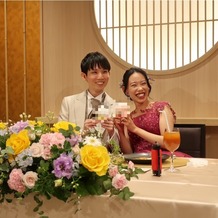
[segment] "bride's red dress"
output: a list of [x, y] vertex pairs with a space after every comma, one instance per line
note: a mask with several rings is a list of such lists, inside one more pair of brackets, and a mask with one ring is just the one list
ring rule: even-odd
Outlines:
[[[141, 115], [133, 118], [132, 119], [136, 126], [149, 132], [155, 134], [160, 135], [159, 121], [160, 113], [164, 108], [164, 107], [168, 106], [171, 110], [174, 116], [175, 116], [175, 111], [173, 110], [168, 102], [153, 102], [149, 107], [145, 109], [145, 112]], [[132, 132], [128, 131], [128, 133], [131, 145], [133, 149], [134, 153], [144, 153], [151, 152], [152, 147], [152, 143], [149, 142], [137, 135]], [[181, 157], [190, 157], [189, 155], [178, 151], [177, 152], [176, 150], [175, 155]], [[170, 153], [170, 152], [166, 150], [163, 149], [163, 153], [171, 154]], [[133, 113], [132, 111], [130, 115], [132, 117]]]

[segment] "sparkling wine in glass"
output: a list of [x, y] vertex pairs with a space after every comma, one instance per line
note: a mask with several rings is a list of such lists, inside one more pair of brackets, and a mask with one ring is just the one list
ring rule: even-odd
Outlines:
[[177, 170], [174, 167], [173, 161], [174, 157], [174, 151], [176, 151], [180, 145], [180, 133], [179, 128], [173, 128], [173, 130], [172, 131], [166, 130], [164, 133], [164, 144], [166, 149], [171, 152], [171, 163], [169, 171], [171, 172], [175, 172]]

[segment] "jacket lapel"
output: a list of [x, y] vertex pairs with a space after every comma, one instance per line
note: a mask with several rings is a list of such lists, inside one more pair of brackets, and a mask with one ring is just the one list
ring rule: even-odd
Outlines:
[[83, 92], [79, 94], [78, 95], [75, 100], [75, 118], [76, 124], [80, 126], [83, 130], [84, 125], [86, 109], [86, 92]]

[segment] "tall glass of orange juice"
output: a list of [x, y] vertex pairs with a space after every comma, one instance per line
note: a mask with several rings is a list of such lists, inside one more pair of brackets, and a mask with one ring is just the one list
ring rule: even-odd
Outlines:
[[173, 159], [174, 151], [177, 150], [180, 145], [180, 133], [179, 128], [173, 128], [173, 130], [172, 131], [166, 130], [164, 133], [164, 142], [165, 148], [171, 152], [171, 165], [169, 170], [170, 172], [174, 172], [176, 171], [173, 164]]

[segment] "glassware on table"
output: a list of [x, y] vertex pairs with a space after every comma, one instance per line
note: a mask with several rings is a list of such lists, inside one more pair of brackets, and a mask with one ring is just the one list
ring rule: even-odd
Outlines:
[[180, 132], [179, 128], [173, 128], [173, 130], [172, 131], [166, 130], [164, 133], [164, 144], [166, 149], [171, 152], [171, 162], [169, 170], [171, 172], [173, 172], [177, 171], [174, 167], [173, 161], [174, 157], [174, 151], [175, 151], [179, 148], [180, 144]]

